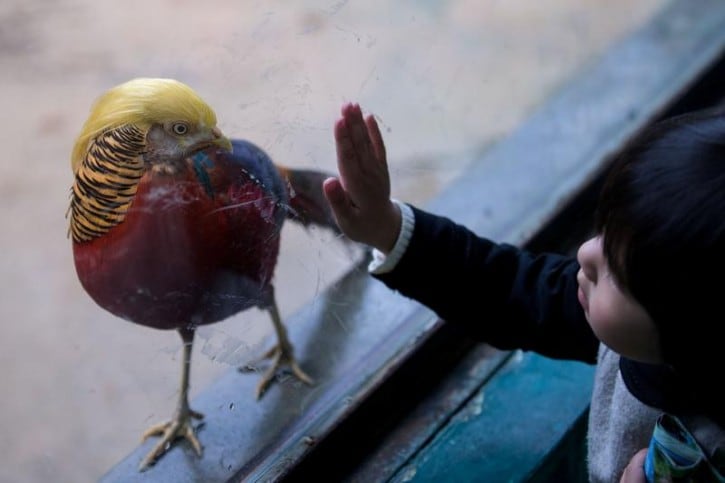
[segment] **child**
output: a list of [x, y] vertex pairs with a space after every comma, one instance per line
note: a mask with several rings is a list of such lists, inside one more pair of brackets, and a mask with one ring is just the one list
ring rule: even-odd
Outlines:
[[[725, 289], [725, 116], [707, 112], [690, 114], [659, 123], [638, 138], [616, 162], [602, 192], [596, 222], [596, 235], [580, 246], [576, 259], [554, 254], [533, 254], [513, 246], [492, 242], [451, 221], [391, 199], [385, 147], [374, 117], [363, 118], [359, 105], [346, 104], [334, 128], [340, 177], [327, 179], [323, 187], [341, 230], [350, 238], [374, 247], [370, 272], [389, 287], [430, 307], [444, 320], [467, 325], [474, 336], [501, 349], [532, 350], [551, 357], [597, 363], [589, 418], [588, 441], [588, 468], [591, 482], [618, 482], [631, 459], [626, 478], [644, 476], [641, 450], [648, 447], [648, 478], [666, 474], [675, 482], [684, 471], [692, 481], [721, 481], [725, 448], [725, 400], [722, 387], [724, 365], [721, 356], [720, 327], [725, 319], [720, 305]], [[684, 453], [688, 461], [673, 459], [673, 452]], [[484, 307], [485, 317], [473, 318]]]

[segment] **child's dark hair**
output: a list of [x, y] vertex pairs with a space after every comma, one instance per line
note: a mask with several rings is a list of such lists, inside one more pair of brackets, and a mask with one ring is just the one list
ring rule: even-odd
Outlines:
[[603, 235], [603, 250], [611, 271], [622, 289], [642, 305], [657, 325], [664, 359], [675, 370], [705, 381], [716, 375], [709, 383], [716, 385], [721, 380], [725, 350], [718, 335], [725, 319], [725, 140], [725, 117], [721, 108], [682, 115], [657, 123], [641, 135], [616, 160], [602, 190], [596, 221], [597, 232]]

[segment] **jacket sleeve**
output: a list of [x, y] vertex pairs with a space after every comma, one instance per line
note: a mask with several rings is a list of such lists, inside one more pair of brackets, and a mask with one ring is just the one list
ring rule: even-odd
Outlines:
[[494, 243], [447, 219], [413, 208], [415, 217], [413, 233], [406, 251], [392, 272], [373, 275], [391, 288], [425, 305], [446, 321], [464, 325], [474, 337], [503, 350], [519, 349], [535, 351], [545, 356], [595, 363], [599, 343], [588, 324], [577, 297], [578, 284], [575, 277], [580, 266], [574, 258], [553, 254], [535, 255], [511, 245]]

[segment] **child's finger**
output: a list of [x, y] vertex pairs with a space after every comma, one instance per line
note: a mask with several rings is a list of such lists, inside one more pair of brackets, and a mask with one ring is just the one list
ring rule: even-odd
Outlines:
[[345, 120], [350, 132], [350, 139], [359, 161], [361, 170], [366, 170], [374, 152], [366, 124], [364, 120], [360, 106], [355, 104], [347, 112]]
[[339, 224], [341, 218], [347, 218], [351, 215], [352, 207], [351, 203], [343, 187], [337, 178], [332, 177], [327, 179], [323, 182], [323, 192], [328, 201]]
[[335, 124], [334, 129], [334, 133], [337, 156], [337, 164], [343, 186], [347, 186], [350, 181], [355, 181], [358, 177], [360, 172], [358, 156], [350, 138], [350, 131], [344, 118], [338, 120]]
[[383, 139], [379, 127], [375, 118], [373, 115], [369, 115], [366, 119], [366, 123], [370, 137], [375, 156], [380, 163], [387, 168], [386, 151]]

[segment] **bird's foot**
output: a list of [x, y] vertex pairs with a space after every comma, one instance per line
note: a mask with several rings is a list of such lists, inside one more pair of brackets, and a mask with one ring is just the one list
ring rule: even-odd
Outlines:
[[188, 440], [194, 449], [198, 456], [202, 456], [202, 447], [195, 433], [195, 430], [192, 424], [192, 419], [202, 419], [204, 415], [188, 408], [184, 410], [177, 411], [172, 420], [155, 425], [145, 431], [142, 437], [142, 442], [152, 436], [163, 436], [142, 461], [139, 466], [139, 471], [143, 471], [153, 464], [162, 455], [169, 449], [174, 441], [178, 438], [184, 438]]
[[304, 383], [310, 385], [314, 383], [313, 379], [302, 370], [296, 361], [292, 353], [292, 348], [283, 344], [278, 344], [265, 353], [262, 359], [272, 359], [272, 364], [264, 373], [256, 388], [256, 398], [260, 399], [273, 381], [277, 372], [282, 365], [287, 365], [295, 376]]

